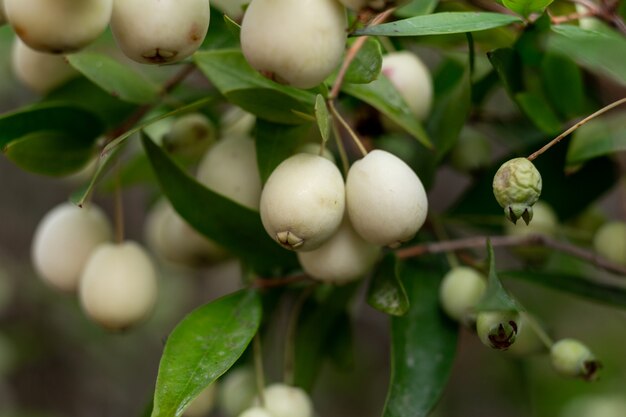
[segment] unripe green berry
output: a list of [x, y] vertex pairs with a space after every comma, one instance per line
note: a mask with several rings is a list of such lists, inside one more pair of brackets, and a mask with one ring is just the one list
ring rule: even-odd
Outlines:
[[163, 145], [169, 152], [181, 154], [188, 157], [202, 156], [206, 151], [216, 140], [216, 132], [213, 123], [204, 115], [200, 113], [191, 113], [180, 117], [175, 120], [167, 133], [163, 137]]
[[552, 364], [556, 371], [562, 375], [570, 377], [579, 377], [588, 380], [593, 380], [597, 377], [597, 373], [601, 365], [586, 345], [575, 339], [563, 339], [558, 341], [552, 346], [550, 354]]
[[498, 350], [506, 350], [515, 342], [518, 330], [519, 314], [512, 312], [488, 311], [478, 313], [476, 323], [477, 333], [481, 341], [486, 346]]
[[465, 127], [462, 131], [457, 142], [450, 152], [450, 160], [451, 164], [457, 171], [466, 173], [480, 170], [488, 166], [491, 160], [491, 145], [488, 139], [482, 133], [471, 128]]
[[238, 416], [253, 404], [255, 398], [257, 393], [255, 376], [253, 370], [248, 367], [241, 367], [230, 371], [223, 377], [219, 381], [218, 401], [220, 408], [229, 416]]
[[499, 168], [494, 177], [493, 182], [493, 189], [494, 195], [497, 201], [504, 210], [506, 217], [515, 224], [520, 217], [528, 224], [531, 220], [533, 216], [533, 211], [532, 207], [538, 199], [541, 193], [542, 185], [542, 179], [540, 174], [531, 161], [526, 158], [515, 158], [506, 162]]
[[486, 288], [486, 281], [483, 275], [471, 268], [462, 266], [451, 269], [444, 277], [441, 284], [439, 294], [439, 298], [443, 309], [450, 318], [463, 323], [472, 312], [474, 307], [482, 297]]
[[614, 262], [626, 266], [626, 222], [616, 222], [605, 223], [596, 233], [593, 240], [593, 246], [597, 253]]

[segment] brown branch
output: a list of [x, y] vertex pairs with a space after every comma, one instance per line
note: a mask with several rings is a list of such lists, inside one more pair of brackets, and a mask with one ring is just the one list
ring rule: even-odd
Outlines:
[[536, 234], [531, 234], [524, 236], [491, 236], [493, 237], [482, 236], [421, 244], [397, 250], [396, 255], [401, 259], [416, 257], [428, 254], [434, 254], [465, 249], [471, 249], [484, 248], [489, 238], [493, 247], [527, 246], [544, 246], [565, 253], [583, 260], [610, 272], [626, 276], [626, 267], [615, 263], [593, 252], [568, 243], [559, 241], [544, 235]]
[[274, 278], [256, 278], [252, 284], [252, 287], [255, 288], [263, 289], [286, 286], [294, 283], [307, 282], [312, 281], [308, 276], [303, 274], [304, 275], [298, 275], [286, 277]]

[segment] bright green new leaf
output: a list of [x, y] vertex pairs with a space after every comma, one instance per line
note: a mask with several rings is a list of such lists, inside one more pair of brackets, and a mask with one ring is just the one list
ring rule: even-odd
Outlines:
[[[352, 62], [350, 64], [344, 78], [344, 82], [360, 84], [366, 84], [373, 81], [379, 76], [382, 66], [382, 50], [379, 42], [373, 38], [368, 38], [363, 45]], [[351, 39], [347, 43], [352, 44], [355, 40]]]
[[214, 51], [197, 52], [194, 56], [195, 61], [199, 68], [223, 95], [232, 103], [262, 118], [273, 122], [287, 124], [298, 124], [308, 122], [307, 118], [297, 114], [301, 113], [314, 117], [315, 95], [309, 91], [281, 85], [262, 76], [248, 64], [239, 50], [212, 50]]
[[326, 102], [324, 98], [320, 93], [316, 97], [315, 110], [315, 114], [317, 123], [323, 142], [325, 143], [329, 140], [330, 134], [330, 128], [331, 122], [328, 109]]
[[539, 12], [543, 12], [547, 6], [549, 6], [554, 0], [503, 0], [504, 6], [513, 11], [527, 18], [531, 13]]
[[284, 268], [296, 267], [297, 261], [294, 254], [282, 248], [269, 237], [262, 225], [259, 213], [241, 205], [205, 187], [189, 176], [157, 145], [144, 135], [142, 141], [150, 162], [163, 191], [177, 212], [193, 227], [201, 233], [221, 245], [233, 254], [238, 256], [247, 264], [262, 273], [271, 273]]
[[149, 103], [155, 100], [158, 95], [158, 90], [157, 86], [150, 82], [127, 66], [120, 63], [109, 57], [99, 54], [87, 52], [79, 52], [81, 53], [67, 55], [67, 59], [72, 66], [95, 84], [113, 96], [130, 103], [139, 104]]
[[378, 310], [390, 315], [399, 316], [405, 315], [410, 306], [409, 300], [404, 287], [399, 277], [399, 265], [395, 256], [393, 253], [388, 253], [383, 259], [378, 266], [371, 280], [368, 290], [367, 300], [368, 304]]
[[626, 113], [622, 112], [608, 115], [590, 122], [576, 130], [570, 140], [567, 155], [567, 166], [575, 166], [584, 163], [591, 159], [607, 155], [626, 150]]
[[344, 83], [342, 86], [342, 91], [363, 101], [369, 104], [387, 116], [413, 136], [425, 146], [432, 149], [432, 144], [427, 134], [419, 120], [412, 114], [408, 106], [398, 91], [386, 76], [382, 74], [376, 80], [368, 84], [352, 84]]
[[626, 37], [608, 28], [601, 31], [586, 30], [574, 25], [559, 25], [552, 27], [552, 33], [547, 44], [548, 50], [565, 55], [590, 70], [610, 77], [621, 84], [626, 86]]
[[496, 273], [495, 258], [493, 248], [490, 241], [487, 242], [489, 268], [488, 283], [485, 293], [475, 308], [478, 311], [510, 311], [517, 312], [521, 310], [518, 304], [507, 292], [502, 285]]
[[258, 294], [253, 291], [241, 291], [209, 303], [195, 310], [179, 323], [168, 338], [161, 360], [157, 379], [152, 417], [177, 417], [182, 415], [185, 407], [206, 387], [227, 371], [243, 353], [256, 333], [260, 323], [262, 314], [261, 304]]
[[504, 26], [522, 21], [517, 17], [499, 13], [485, 12], [443, 12], [427, 15], [419, 16], [380, 25], [371, 26], [355, 31], [355, 35], [359, 36], [363, 35], [384, 36], [394, 37], [397, 36], [412, 36], [441, 35], [462, 33], [480, 31]]
[[440, 309], [438, 296], [442, 273], [420, 265], [407, 264], [402, 268], [401, 276], [410, 300], [410, 309], [403, 317], [392, 317], [391, 327], [392, 345], [391, 362], [391, 379], [384, 411], [383, 417], [427, 417], [438, 401], [448, 381], [456, 353], [458, 328]]

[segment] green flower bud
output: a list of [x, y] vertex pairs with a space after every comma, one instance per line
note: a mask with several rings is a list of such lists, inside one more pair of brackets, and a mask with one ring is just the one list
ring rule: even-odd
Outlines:
[[550, 355], [552, 364], [556, 371], [564, 376], [575, 377], [579, 377], [589, 381], [593, 380], [597, 377], [597, 373], [601, 366], [601, 364], [594, 356], [587, 346], [575, 339], [562, 339], [554, 344], [551, 349]]
[[504, 208], [505, 214], [508, 219], [515, 224], [520, 217], [528, 224], [531, 220], [533, 216], [533, 212], [532, 207], [539, 197], [541, 193], [542, 183], [541, 175], [532, 163], [526, 158], [516, 158], [506, 162], [502, 165], [494, 176], [493, 185], [494, 195], [500, 206]]
[[478, 335], [482, 343], [488, 347], [498, 350], [507, 350], [515, 341], [517, 336], [519, 317], [517, 313], [511, 312], [495, 311], [491, 312], [480, 312], [477, 316], [476, 326]]

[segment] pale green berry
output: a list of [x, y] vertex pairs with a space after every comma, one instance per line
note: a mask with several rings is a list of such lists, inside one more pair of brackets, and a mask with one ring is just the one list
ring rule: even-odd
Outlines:
[[248, 367], [241, 367], [230, 371], [224, 376], [220, 380], [218, 395], [218, 400], [220, 408], [229, 416], [238, 416], [253, 404], [255, 398], [257, 393], [255, 375], [253, 370]]
[[450, 318], [463, 323], [473, 312], [474, 307], [482, 297], [486, 288], [486, 280], [484, 276], [472, 268], [460, 266], [452, 269], [445, 275], [442, 281], [439, 292], [439, 297], [442, 308]]
[[520, 217], [528, 224], [533, 217], [533, 206], [540, 196], [542, 187], [542, 179], [540, 174], [531, 161], [526, 158], [515, 158], [506, 162], [499, 168], [494, 177], [493, 182], [493, 189], [494, 195], [497, 201], [504, 210], [506, 217], [515, 224]]
[[286, 384], [276, 383], [265, 388], [264, 393], [264, 399], [265, 403], [264, 407], [272, 417], [313, 417], [313, 406], [310, 397], [305, 391], [300, 388], [287, 385]]
[[260, 407], [257, 406], [246, 409], [242, 413], [237, 416], [239, 417], [275, 417], [274, 415], [270, 413], [267, 409]]
[[604, 224], [596, 233], [593, 240], [593, 246], [597, 253], [610, 260], [616, 263], [626, 266], [626, 222], [619, 222], [617, 221]]
[[601, 365], [587, 346], [575, 339], [563, 339], [558, 341], [552, 346], [550, 354], [552, 364], [554, 368], [559, 374], [570, 377], [579, 377], [586, 380], [592, 380], [596, 378]]
[[622, 417], [626, 416], [626, 398], [621, 394], [594, 394], [576, 398], [567, 404], [559, 415], [559, 417]]
[[478, 313], [476, 321], [476, 327], [477, 333], [481, 341], [486, 346], [498, 350], [506, 350], [515, 342], [518, 330], [519, 315], [513, 312], [491, 311], [485, 311]]
[[466, 126], [462, 131], [457, 142], [450, 152], [450, 161], [452, 165], [457, 171], [466, 173], [480, 170], [488, 166], [491, 160], [491, 145], [488, 139], [480, 132]]

